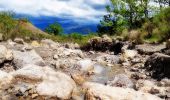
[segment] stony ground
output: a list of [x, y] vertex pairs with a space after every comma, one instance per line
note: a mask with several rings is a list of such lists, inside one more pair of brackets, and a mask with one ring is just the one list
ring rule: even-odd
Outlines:
[[[87, 51], [80, 49], [78, 44], [69, 43], [63, 44], [58, 43], [51, 40], [46, 39], [39, 42], [35, 41], [28, 43], [24, 42], [21, 38], [16, 38], [14, 41], [10, 40], [4, 42], [0, 42], [0, 100], [69, 100], [162, 100], [170, 100], [170, 65], [169, 46], [164, 44], [149, 44], [135, 45], [129, 42], [115, 41], [111, 40], [110, 38], [105, 36], [106, 37], [96, 39], [96, 38], [90, 41], [91, 44]], [[100, 51], [96, 51], [96, 47], [98, 49], [104, 48], [109, 50]], [[107, 48], [107, 46], [111, 47], [113, 48]]]

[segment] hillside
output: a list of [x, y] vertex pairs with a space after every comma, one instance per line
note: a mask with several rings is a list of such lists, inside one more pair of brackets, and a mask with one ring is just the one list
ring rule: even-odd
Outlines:
[[19, 20], [18, 21], [18, 22], [22, 29], [27, 30], [34, 34], [47, 34], [47, 33], [38, 28], [31, 23], [27, 21]]

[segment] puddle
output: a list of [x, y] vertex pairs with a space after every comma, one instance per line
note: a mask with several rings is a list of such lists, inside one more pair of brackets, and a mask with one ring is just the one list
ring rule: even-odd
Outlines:
[[90, 81], [104, 84], [110, 79], [111, 79], [115, 76], [113, 75], [124, 73], [124, 68], [120, 67], [120, 65], [113, 65], [112, 67], [100, 65], [101, 64], [95, 64], [94, 67], [94, 72], [95, 74], [90, 77]]

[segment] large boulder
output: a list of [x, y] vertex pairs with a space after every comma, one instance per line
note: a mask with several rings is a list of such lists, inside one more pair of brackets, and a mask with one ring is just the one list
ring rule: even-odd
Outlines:
[[166, 47], [166, 45], [165, 44], [161, 44], [157, 45], [159, 44], [154, 45], [148, 44], [144, 44], [140, 45], [136, 45], [135, 49], [136, 48], [139, 52], [139, 53], [146, 54], [152, 54], [156, 52], [160, 52], [160, 51], [165, 49]]
[[72, 95], [72, 93], [76, 90], [76, 86], [75, 82], [71, 79], [71, 77], [61, 72], [57, 72], [55, 71], [51, 68], [47, 66], [45, 67], [43, 67], [35, 65], [27, 65], [21, 69], [17, 70], [17, 71], [12, 73], [12, 74], [16, 79], [21, 81], [22, 82], [29, 82], [31, 84], [36, 85], [36, 86], [35, 90], [38, 95], [43, 96], [52, 97], [56, 97], [63, 100], [64, 99], [70, 99]]
[[109, 36], [105, 35], [101, 36], [103, 37], [95, 37], [89, 40], [89, 43], [92, 49], [97, 50], [103, 50], [101, 51], [109, 50], [112, 44], [112, 40]]
[[161, 99], [160, 98], [150, 94], [136, 91], [132, 89], [126, 88], [126, 89], [118, 87], [113, 87], [102, 85], [103, 84], [93, 83], [88, 82], [83, 85], [85, 90], [88, 90], [86, 91], [85, 100], [163, 100]]
[[0, 90], [8, 88], [9, 84], [11, 84], [13, 79], [13, 76], [12, 75], [0, 70]]
[[32, 64], [44, 66], [45, 65], [43, 60], [34, 50], [22, 52], [20, 51], [15, 51], [14, 49], [13, 54], [14, 57], [13, 62], [14, 64], [17, 69], [22, 67], [27, 64]]
[[146, 69], [149, 71], [152, 77], [160, 79], [166, 77], [170, 78], [170, 65], [169, 67], [170, 63], [170, 56], [159, 53], [156, 53], [154, 54], [148, 58], [145, 64]]

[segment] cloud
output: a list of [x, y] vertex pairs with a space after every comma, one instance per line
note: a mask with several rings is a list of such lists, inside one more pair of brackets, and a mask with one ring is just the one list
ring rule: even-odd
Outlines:
[[[99, 21], [100, 17], [102, 17], [106, 13], [104, 9], [106, 8], [104, 6], [107, 4], [108, 0], [0, 0], [0, 10], [11, 10], [17, 13], [18, 14], [25, 14], [33, 16], [53, 16], [65, 18], [72, 18], [76, 20], [74, 21], [84, 21], [82, 22], [88, 21], [95, 22]], [[96, 8], [100, 8], [102, 7], [104, 8], [102, 9], [98, 9]]]

